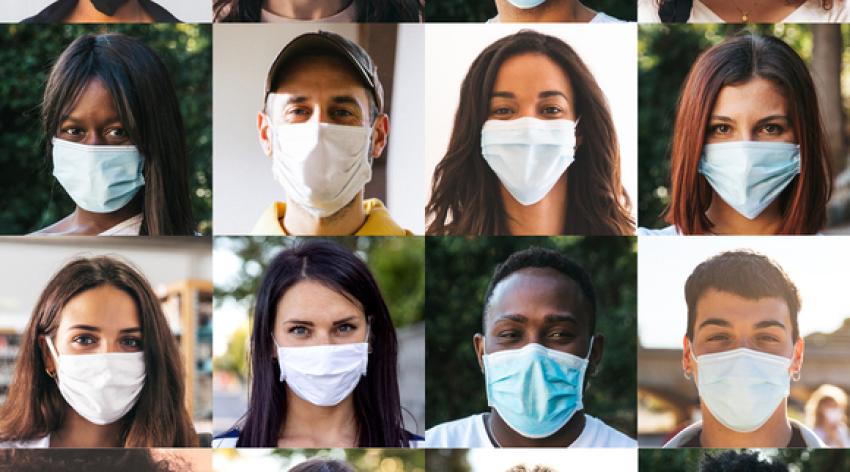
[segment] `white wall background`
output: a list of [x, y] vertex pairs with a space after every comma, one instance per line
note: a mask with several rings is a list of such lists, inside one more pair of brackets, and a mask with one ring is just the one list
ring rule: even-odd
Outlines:
[[[213, 115], [214, 142], [213, 147], [213, 221], [215, 234], [248, 234], [262, 213], [274, 200], [285, 201], [284, 189], [273, 179], [270, 159], [262, 152], [257, 135], [257, 114], [261, 109], [267, 72], [278, 53], [286, 44], [300, 34], [317, 31], [318, 26], [314, 24], [277, 25], [271, 24], [215, 24], [213, 55]], [[387, 158], [388, 208], [396, 222], [417, 234], [424, 233], [423, 209], [424, 201], [417, 191], [422, 186], [422, 106], [423, 72], [421, 62], [423, 51], [422, 27], [402, 25], [399, 32], [390, 127], [388, 150], [382, 158]], [[335, 32], [356, 42], [358, 38], [358, 24], [321, 24], [323, 30]]]
[[[210, 23], [212, 19], [212, 0], [152, 0], [167, 10], [181, 21], [187, 23]], [[46, 7], [57, 0], [0, 0], [0, 23], [17, 23], [24, 19], [37, 14]]]
[[425, 91], [426, 107], [426, 203], [429, 198], [434, 169], [447, 149], [458, 104], [461, 84], [473, 60], [488, 46], [497, 40], [523, 29], [530, 29], [562, 39], [575, 50], [589, 68], [608, 100], [620, 144], [622, 182], [632, 200], [633, 208], [632, 213], [636, 216], [637, 180], [637, 37], [636, 24], [428, 24], [426, 34], [425, 66], [428, 72]]

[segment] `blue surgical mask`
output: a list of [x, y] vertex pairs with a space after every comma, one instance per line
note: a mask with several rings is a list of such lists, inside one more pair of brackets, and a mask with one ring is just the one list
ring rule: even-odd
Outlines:
[[501, 351], [483, 356], [488, 403], [511, 428], [522, 436], [530, 438], [541, 438], [550, 436], [562, 428], [574, 416], [575, 412], [583, 409], [582, 396], [583, 383], [593, 342], [591, 338], [588, 357], [584, 358], [548, 348], [536, 343], [531, 343], [519, 349]]
[[108, 213], [118, 210], [127, 204], [145, 183], [143, 175], [143, 159], [136, 146], [85, 145], [54, 138], [52, 142], [53, 146], [53, 174], [78, 207], [94, 213]]
[[699, 169], [716, 193], [728, 204], [745, 217], [752, 220], [764, 211], [782, 192], [800, 171], [800, 150], [797, 144], [778, 142], [765, 142], [739, 141], [736, 142], [705, 144], [699, 165]]
[[522, 9], [531, 9], [539, 6], [547, 0], [508, 0], [510, 4], [517, 8]]

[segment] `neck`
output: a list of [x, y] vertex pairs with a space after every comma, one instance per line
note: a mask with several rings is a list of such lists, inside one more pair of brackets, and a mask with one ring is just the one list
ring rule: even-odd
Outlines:
[[546, 195], [543, 199], [536, 203], [526, 206], [520, 203], [506, 190], [504, 186], [500, 185], [501, 196], [507, 218], [507, 224], [510, 235], [519, 236], [542, 235], [559, 235], [565, 232], [566, 222], [567, 180], [565, 172], [555, 185]]
[[354, 0], [264, 0], [263, 6], [266, 10], [275, 15], [287, 18], [305, 20], [313, 20], [325, 18], [335, 15], [345, 9]]
[[596, 12], [585, 6], [578, 0], [547, 0], [542, 4], [537, 7], [528, 9], [521, 9], [514, 6], [506, 0], [497, 0], [496, 4], [500, 22], [588, 22], [595, 16]]
[[69, 218], [69, 223], [70, 233], [84, 235], [96, 235], [103, 232], [124, 221], [138, 214], [142, 211], [142, 201], [145, 190], [141, 190], [129, 203], [117, 211], [109, 213], [98, 213], [90, 212], [79, 207], [76, 208]]
[[62, 424], [59, 429], [51, 434], [50, 447], [83, 447], [87, 448], [110, 447], [119, 447], [123, 445], [121, 439], [121, 421], [106, 425], [97, 425], [90, 422], [68, 406], [68, 411]]
[[297, 396], [287, 386], [285, 390], [288, 408], [285, 421], [281, 431], [278, 447], [305, 447], [309, 448], [322, 447], [337, 447], [348, 448], [357, 447], [357, 422], [354, 410], [353, 394], [348, 396], [338, 405], [327, 407], [315, 405]]
[[351, 202], [334, 214], [328, 217], [315, 217], [294, 202], [287, 202], [286, 211], [282, 222], [285, 232], [289, 235], [337, 236], [354, 234], [365, 222], [367, 216], [363, 207], [363, 199], [362, 192], [359, 192]]
[[706, 448], [749, 448], [768, 447], [783, 448], [787, 446], [792, 436], [792, 429], [787, 416], [787, 403], [783, 400], [765, 424], [755, 431], [746, 433], [737, 432], [726, 427], [717, 421], [706, 407], [701, 403], [703, 426], [700, 435], [700, 446]]
[[706, 213], [710, 221], [714, 224], [710, 231], [715, 234], [724, 235], [776, 235], [781, 226], [782, 218], [779, 209], [779, 199], [775, 200], [760, 214], [755, 218], [751, 220], [740, 214], [720, 198], [715, 195]]
[[521, 435], [509, 427], [494, 408], [486, 417], [485, 421], [489, 429], [491, 434], [495, 439], [499, 447], [566, 447], [572, 444], [578, 437], [584, 429], [586, 420], [583, 410], [576, 411], [572, 418], [559, 430], [550, 436], [543, 438], [529, 438]]
[[141, 6], [139, 0], [128, 0], [125, 4], [118, 8], [114, 15], [110, 16], [106, 15], [94, 7], [90, 0], [78, 0], [76, 6], [65, 22], [72, 23], [148, 23], [153, 21], [149, 15]]

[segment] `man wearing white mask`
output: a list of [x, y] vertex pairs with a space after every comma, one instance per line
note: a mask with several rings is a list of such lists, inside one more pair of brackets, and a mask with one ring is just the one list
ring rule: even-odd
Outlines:
[[800, 380], [805, 342], [800, 336], [797, 320], [800, 304], [797, 288], [780, 267], [763, 255], [748, 251], [732, 251], [715, 256], [698, 265], [685, 283], [685, 295], [688, 308], [687, 332], [684, 338], [682, 363], [685, 376], [693, 379], [698, 389], [702, 420], [687, 427], [670, 440], [664, 447], [744, 448], [755, 447], [825, 447], [822, 441], [806, 426], [788, 417], [787, 404], [791, 380]]
[[364, 199], [364, 185], [371, 180], [373, 159], [379, 158], [387, 142], [389, 121], [383, 110], [383, 91], [374, 62], [360, 46], [334, 33], [321, 31], [298, 36], [283, 48], [269, 70], [266, 82], [264, 108], [258, 115], [259, 140], [264, 153], [272, 159], [272, 174], [285, 192], [286, 202], [275, 202], [263, 213], [252, 232], [269, 235], [365, 235], [402, 236], [412, 234], [397, 225], [379, 199]]
[[619, 23], [623, 21], [601, 12], [597, 12], [586, 6], [580, 0], [495, 0], [498, 14], [487, 22], [521, 22], [525, 23], [538, 22], [556, 22], [561, 23], [565, 22], [586, 23]]

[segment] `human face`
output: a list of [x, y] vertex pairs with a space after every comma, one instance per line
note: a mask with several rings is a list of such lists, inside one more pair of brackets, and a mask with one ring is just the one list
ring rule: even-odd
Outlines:
[[782, 142], [795, 143], [796, 139], [788, 113], [787, 100], [776, 86], [765, 79], [756, 77], [742, 84], [725, 86], [720, 91], [710, 117], [705, 143], [717, 143], [741, 141]]
[[752, 300], [731, 293], [709, 289], [697, 301], [693, 333], [693, 341], [689, 343], [686, 337], [682, 363], [687, 372], [696, 372], [696, 364], [691, 357], [691, 351], [694, 357], [741, 348], [745, 348], [792, 359], [792, 371], [798, 371], [802, 362], [802, 339], [794, 340], [789, 309], [784, 300], [778, 297], [768, 297]]
[[560, 119], [575, 121], [573, 91], [570, 80], [561, 68], [547, 56], [539, 53], [527, 53], [514, 56], [503, 62], [495, 80], [490, 100], [490, 108], [488, 119], [510, 120], [526, 117], [532, 117], [545, 120]]
[[120, 119], [111, 94], [100, 79], [96, 78], [89, 81], [76, 103], [67, 115], [61, 121], [56, 137], [60, 139], [86, 145], [129, 145], [133, 144], [126, 129]]
[[134, 301], [126, 292], [111, 285], [103, 285], [85, 291], [70, 299], [59, 313], [60, 321], [53, 342], [59, 355], [67, 354], [71, 355], [142, 352], [143, 347], [143, 337], [138, 310]]
[[[530, 343], [537, 343], [547, 348], [564, 352], [583, 358], [587, 357], [591, 330], [583, 295], [575, 282], [554, 269], [546, 268], [526, 268], [515, 272], [501, 281], [494, 289], [486, 313], [486, 331], [483, 335], [476, 335], [474, 342], [479, 361], [483, 366], [482, 355], [507, 350], [519, 349]], [[601, 337], [594, 341], [594, 354], [590, 357], [593, 365], [601, 354]]]
[[274, 327], [274, 338], [280, 347], [296, 347], [367, 342], [367, 320], [363, 309], [359, 302], [316, 281], [306, 280], [297, 283], [284, 293], [277, 305]]

